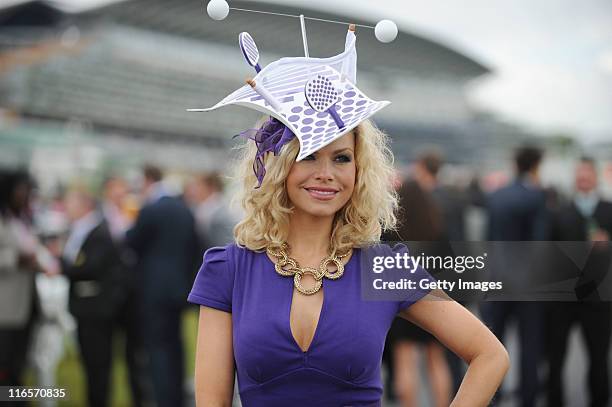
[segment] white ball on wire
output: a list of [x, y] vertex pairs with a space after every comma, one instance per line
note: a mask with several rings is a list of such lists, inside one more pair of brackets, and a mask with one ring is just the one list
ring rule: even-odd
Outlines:
[[207, 6], [207, 12], [209, 16], [213, 19], [218, 21], [224, 19], [228, 16], [229, 12], [229, 6], [226, 0], [210, 0]]
[[391, 42], [397, 37], [398, 31], [397, 25], [393, 21], [385, 19], [378, 22], [375, 27], [375, 36], [380, 42], [387, 43]]

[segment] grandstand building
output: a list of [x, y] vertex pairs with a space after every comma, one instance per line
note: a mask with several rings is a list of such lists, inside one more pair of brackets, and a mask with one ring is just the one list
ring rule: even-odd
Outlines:
[[[303, 46], [298, 19], [274, 15], [258, 15], [232, 10], [224, 21], [213, 21], [207, 15], [202, 0], [128, 0], [79, 13], [69, 13], [46, 1], [30, 1], [0, 10], [0, 132], [1, 160], [27, 160], [32, 158], [32, 147], [52, 149], [61, 146], [83, 146], [85, 152], [78, 155], [94, 161], [112, 157], [111, 161], [135, 164], [143, 160], [183, 169], [222, 169], [227, 163], [233, 135], [253, 126], [258, 117], [257, 113], [236, 107], [221, 109], [214, 114], [188, 113], [185, 108], [210, 106], [241, 85], [253, 71], [244, 61], [237, 44], [238, 33], [246, 30], [254, 37], [260, 49], [262, 66], [283, 56], [299, 56]], [[357, 28], [358, 85], [374, 99], [390, 100], [393, 104], [375, 116], [376, 123], [391, 135], [397, 160], [401, 163], [410, 161], [420, 145], [440, 145], [452, 163], [477, 163], [484, 157], [496, 158], [496, 151], [518, 143], [526, 137], [520, 129], [500, 123], [475, 112], [467, 101], [466, 88], [472, 81], [491, 73], [487, 67], [447, 46], [407, 31], [401, 31], [395, 41], [389, 44], [378, 43], [371, 29]], [[306, 21], [310, 56], [323, 58], [343, 51], [346, 26], [316, 21]], [[310, 8], [307, 2], [292, 2], [302, 7], [239, 1], [231, 1], [231, 7], [248, 8], [373, 25], [365, 16], [358, 19]]]

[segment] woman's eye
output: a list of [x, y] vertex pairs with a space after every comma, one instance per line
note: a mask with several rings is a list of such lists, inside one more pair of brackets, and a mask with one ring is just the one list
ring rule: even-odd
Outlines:
[[313, 154], [309, 155], [302, 159], [305, 161], [314, 160], [315, 158]]
[[343, 154], [336, 157], [336, 160], [340, 162], [350, 162], [351, 160], [351, 156]]

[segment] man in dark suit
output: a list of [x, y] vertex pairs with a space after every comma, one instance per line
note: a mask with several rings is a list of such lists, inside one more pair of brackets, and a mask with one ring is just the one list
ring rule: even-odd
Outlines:
[[191, 285], [199, 257], [194, 219], [189, 209], [181, 199], [169, 195], [162, 182], [162, 173], [157, 167], [147, 166], [144, 170], [144, 180], [143, 189], [145, 202], [133, 227], [126, 234], [126, 244], [135, 251], [137, 258], [137, 269], [141, 291], [143, 316], [142, 320], [146, 346], [150, 356], [154, 389], [158, 407], [179, 407], [183, 405], [184, 377], [184, 357], [181, 336], [181, 316], [186, 303], [185, 299]]
[[[524, 147], [517, 150], [515, 157], [517, 175], [515, 180], [507, 186], [501, 188], [490, 195], [487, 202], [489, 215], [488, 240], [497, 241], [520, 241], [547, 240], [549, 229], [545, 194], [539, 184], [539, 168], [543, 152], [533, 147]], [[520, 391], [521, 407], [534, 407], [538, 389], [538, 364], [542, 347], [542, 330], [543, 310], [541, 304], [529, 301], [499, 302], [484, 302], [481, 308], [483, 320], [503, 343], [506, 322], [513, 317], [518, 323], [521, 350], [520, 361]], [[528, 268], [523, 264], [516, 264], [516, 267], [504, 267], [500, 277], [504, 282], [504, 288], [509, 282], [517, 285], [524, 284], [522, 272]], [[520, 262], [525, 262], [524, 253], [516, 256], [512, 253], [508, 253], [508, 258]], [[513, 251], [514, 247], [509, 245], [505, 251]]]
[[543, 153], [539, 149], [532, 147], [524, 147], [517, 150], [515, 160], [517, 175], [513, 182], [506, 186], [499, 189], [490, 195], [487, 203], [489, 215], [488, 240], [493, 241], [523, 241], [544, 240], [548, 239], [548, 222], [545, 193], [540, 185], [539, 174], [539, 168]]
[[134, 265], [134, 258], [124, 244], [125, 234], [132, 222], [123, 210], [123, 205], [129, 192], [128, 184], [121, 176], [111, 175], [104, 182], [103, 194], [100, 206], [100, 211], [105, 220], [111, 235], [122, 256], [123, 261], [127, 294], [127, 298], [118, 311], [116, 325], [124, 334], [126, 360], [132, 394], [132, 405], [136, 407], [152, 405], [154, 399], [149, 366], [148, 354], [145, 348], [141, 323], [142, 315], [140, 296], [141, 292], [138, 285], [137, 276], [133, 269]]
[[[575, 196], [570, 203], [560, 208], [553, 218], [552, 227], [552, 240], [577, 242], [581, 241], [592, 242], [592, 247], [583, 267], [578, 270], [578, 278], [575, 287], [577, 302], [559, 302], [550, 304], [547, 321], [548, 333], [549, 379], [547, 389], [548, 406], [560, 407], [564, 406], [562, 378], [568, 336], [573, 324], [578, 323], [582, 329], [589, 358], [588, 383], [591, 407], [604, 407], [608, 405], [609, 395], [608, 355], [610, 346], [612, 315], [609, 302], [601, 301], [602, 293], [600, 284], [610, 270], [611, 259], [609, 243], [612, 232], [612, 203], [603, 200], [597, 193], [597, 173], [594, 161], [584, 157], [577, 165], [575, 175]], [[568, 267], [575, 268], [573, 261]], [[561, 273], [566, 270], [557, 270]]]
[[71, 223], [70, 233], [61, 254], [62, 271], [71, 281], [69, 307], [77, 322], [78, 341], [87, 379], [87, 390], [89, 405], [103, 407], [108, 406], [110, 390], [110, 371], [112, 363], [112, 346], [113, 330], [119, 309], [126, 299], [127, 292], [125, 279], [125, 271], [122, 266], [119, 252], [112, 239], [108, 228], [101, 215], [96, 209], [94, 200], [85, 188], [75, 187], [68, 192], [65, 198], [66, 211]]

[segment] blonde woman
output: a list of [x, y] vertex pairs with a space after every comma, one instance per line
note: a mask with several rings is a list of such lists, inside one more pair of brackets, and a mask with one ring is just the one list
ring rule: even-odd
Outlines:
[[[491, 332], [469, 312], [452, 300], [432, 300], [444, 294], [440, 292], [415, 291], [401, 301], [363, 301], [361, 294], [361, 260], [373, 251], [392, 256], [406, 247], [377, 245], [382, 229], [394, 228], [397, 199], [392, 186], [392, 158], [385, 135], [366, 120], [350, 131], [300, 161], [296, 161], [300, 145], [296, 138], [279, 136], [287, 134], [285, 125], [271, 117], [258, 131], [257, 148], [248, 143], [238, 172], [243, 185], [241, 202], [246, 215], [234, 230], [235, 244], [208, 250], [188, 300], [200, 305], [195, 380], [197, 405], [201, 407], [231, 406], [235, 371], [237, 374], [242, 405], [246, 407], [355, 406], [380, 406], [382, 393], [381, 360], [385, 338], [394, 317], [398, 315], [420, 326], [468, 363], [469, 367], [459, 390], [450, 406], [487, 406], [509, 366], [507, 351]], [[260, 153], [263, 140], [275, 136], [275, 155]], [[427, 278], [427, 273], [420, 268], [411, 278]], [[260, 164], [266, 168], [263, 178]], [[254, 159], [257, 176], [252, 170]]]

